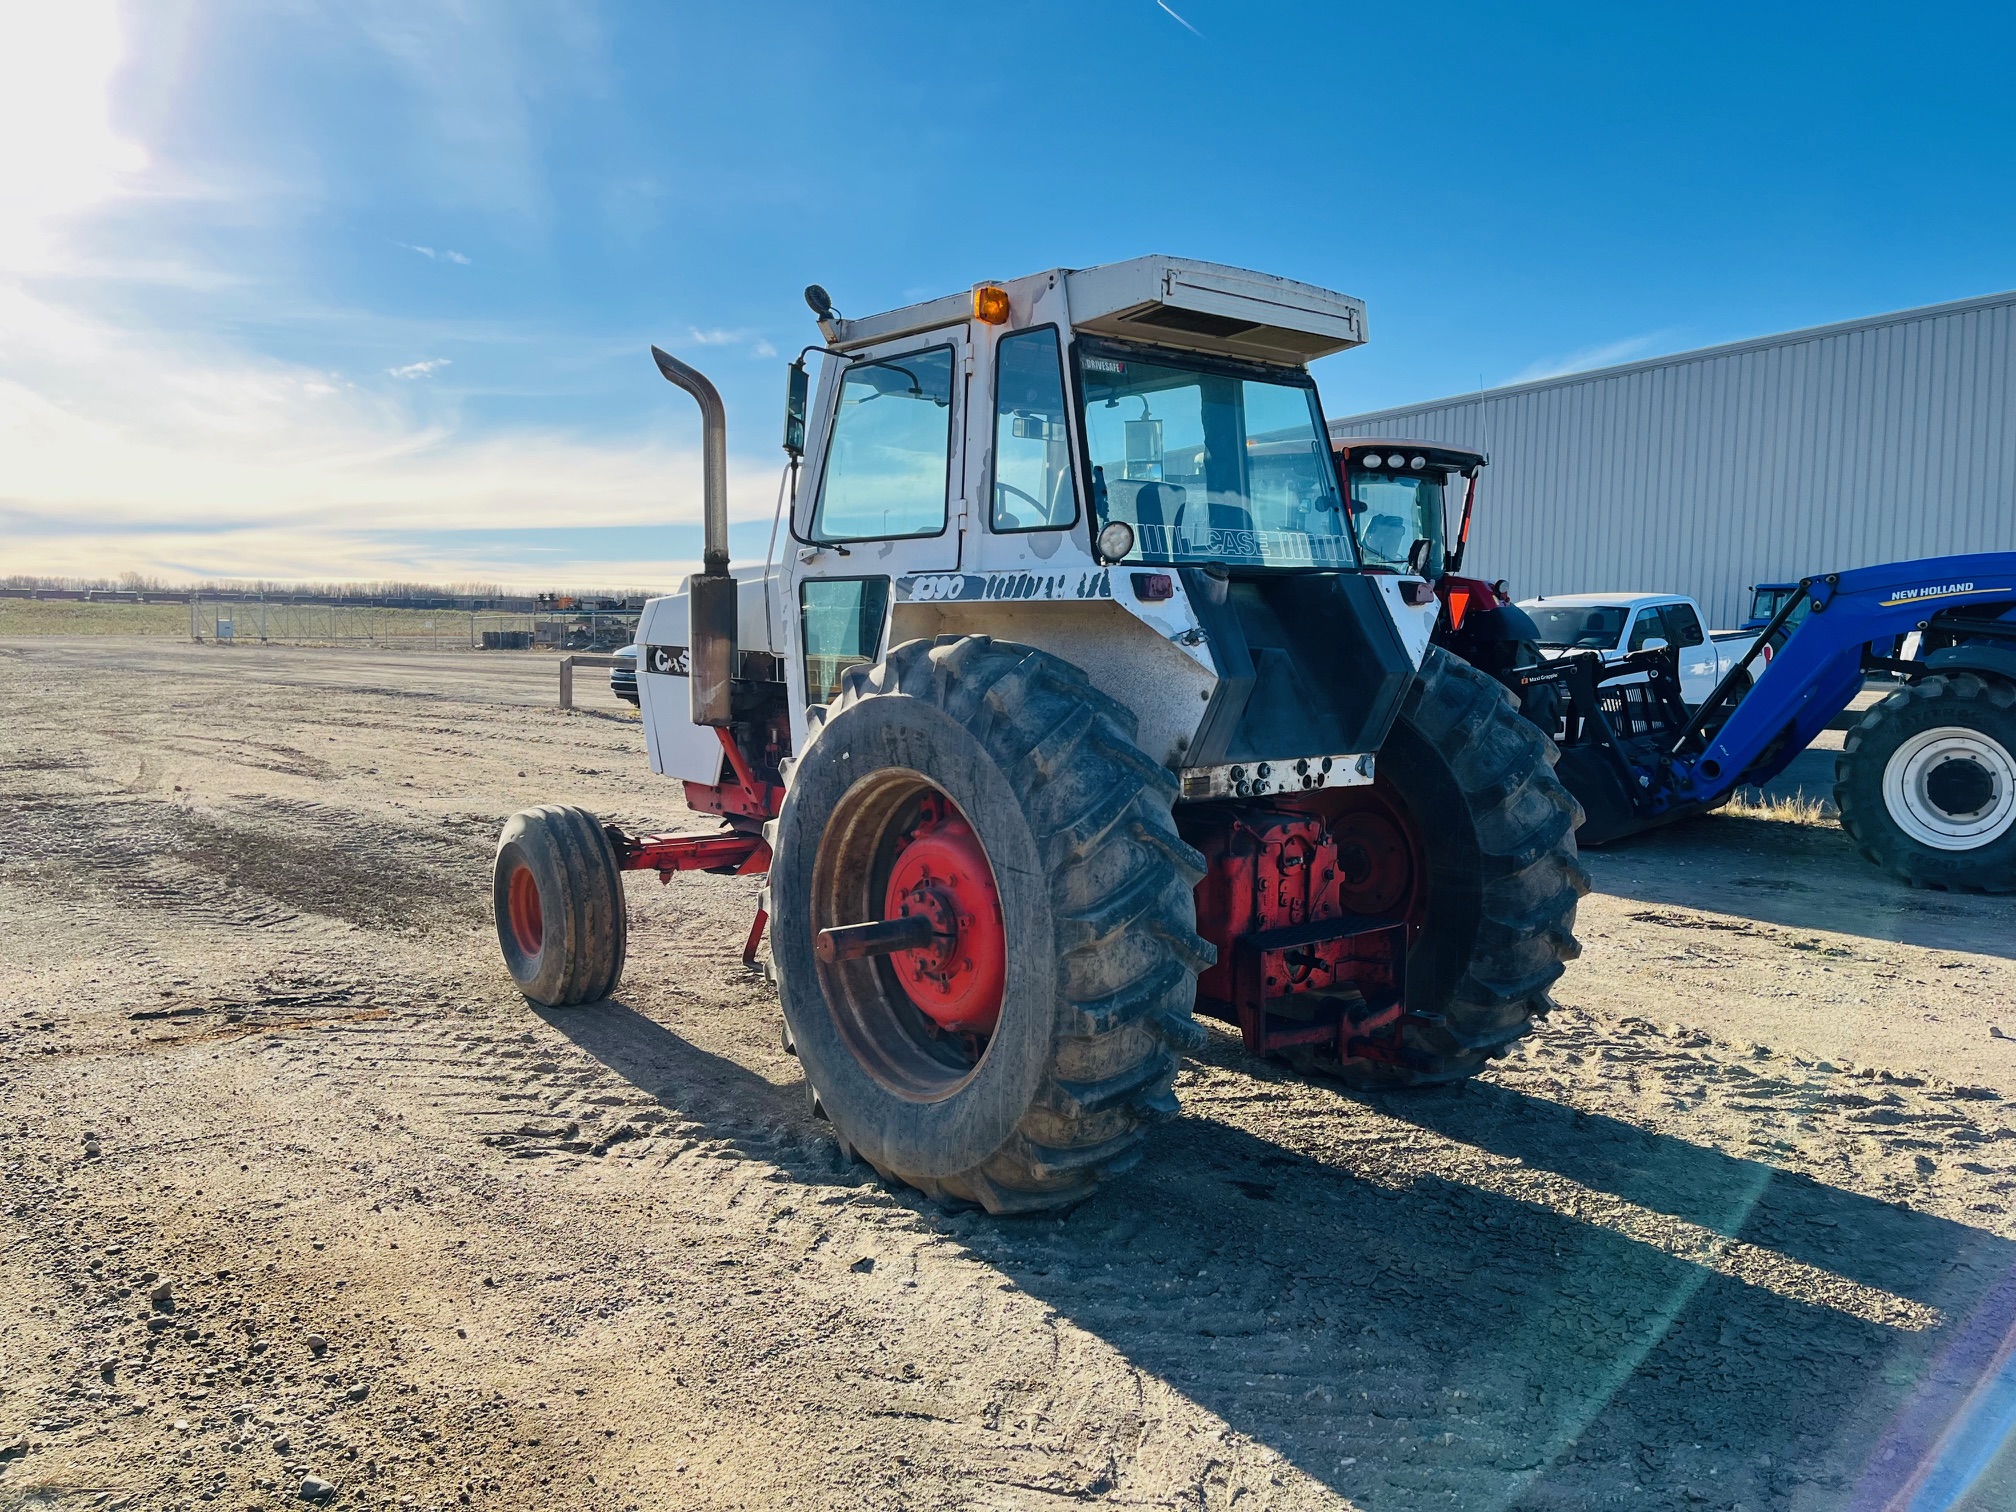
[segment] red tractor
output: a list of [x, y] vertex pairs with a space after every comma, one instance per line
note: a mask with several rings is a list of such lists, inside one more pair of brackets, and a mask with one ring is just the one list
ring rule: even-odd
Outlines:
[[[1487, 453], [1446, 443], [1387, 437], [1332, 436], [1332, 447], [1366, 567], [1422, 576], [1432, 583], [1441, 606], [1432, 641], [1495, 679], [1521, 700], [1521, 712], [1551, 734], [1558, 723], [1558, 690], [1547, 684], [1523, 692], [1517, 673], [1542, 664], [1537, 626], [1510, 598], [1507, 583], [1459, 576], [1471, 528], [1479, 474], [1489, 462]], [[1447, 531], [1447, 499], [1460, 484], [1462, 491], [1460, 519], [1452, 544]]]

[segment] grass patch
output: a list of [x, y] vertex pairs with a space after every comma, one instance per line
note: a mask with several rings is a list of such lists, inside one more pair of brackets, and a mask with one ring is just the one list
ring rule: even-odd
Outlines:
[[1817, 827], [1835, 827], [1839, 812], [1831, 800], [1801, 796], [1783, 797], [1767, 796], [1760, 788], [1744, 788], [1738, 790], [1720, 812], [1730, 816]]
[[55, 635], [108, 635], [188, 638], [190, 614], [187, 604], [151, 604], [0, 598], [0, 637]]

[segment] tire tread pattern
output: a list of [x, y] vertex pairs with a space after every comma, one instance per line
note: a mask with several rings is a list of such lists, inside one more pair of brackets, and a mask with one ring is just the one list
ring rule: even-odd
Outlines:
[[1008, 1214], [1073, 1205], [1139, 1160], [1143, 1126], [1175, 1111], [1171, 1088], [1182, 1049], [1196, 1049], [1205, 1032], [1192, 1015], [1195, 973], [1216, 955], [1195, 929], [1193, 887], [1204, 871], [1204, 858], [1179, 838], [1172, 813], [1177, 780], [1136, 748], [1133, 713], [1092, 687], [1084, 673], [1047, 652], [981, 635], [899, 644], [878, 664], [849, 669], [832, 704], [808, 711], [808, 745], [832, 715], [865, 699], [899, 695], [926, 699], [966, 727], [1003, 771], [1015, 777], [1049, 874], [1060, 987], [1050, 1061], [1037, 1096], [1005, 1144], [975, 1167], [948, 1177], [922, 1178], [885, 1170], [943, 1202]]
[[1471, 954], [1447, 1001], [1404, 1018], [1401, 1039], [1411, 1064], [1355, 1062], [1346, 1078], [1361, 1084], [1392, 1087], [1436, 1085], [1467, 1079], [1505, 1052], [1554, 1006], [1547, 991], [1581, 950], [1572, 932], [1577, 903], [1592, 887], [1573, 838], [1583, 812], [1553, 772], [1559, 752], [1531, 721], [1520, 717], [1516, 700], [1501, 684], [1454, 655], [1430, 646], [1400, 713], [1434, 747], [1459, 786], [1477, 837], [1482, 887], [1482, 909]]

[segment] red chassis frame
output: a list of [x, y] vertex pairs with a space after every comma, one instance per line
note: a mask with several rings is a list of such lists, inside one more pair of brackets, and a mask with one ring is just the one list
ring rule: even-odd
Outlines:
[[[1333, 805], [1286, 802], [1200, 815], [1185, 835], [1207, 858], [1207, 873], [1197, 886], [1198, 928], [1219, 949], [1219, 962], [1200, 976], [1197, 1010], [1238, 1024], [1248, 1053], [1265, 1056], [1300, 1047], [1324, 1049], [1341, 1059], [1401, 1059], [1391, 1038], [1403, 1011], [1409, 908], [1396, 896], [1400, 917], [1355, 914], [1346, 893], [1367, 886], [1380, 891], [1380, 878], [1354, 875], [1367, 860], [1351, 861], [1349, 841], [1340, 842]], [[778, 814], [784, 789], [759, 780], [728, 729], [716, 730], [735, 781], [713, 785], [685, 783], [689, 807], [723, 816], [734, 827], [708, 835], [666, 833], [635, 836], [609, 825], [621, 871], [656, 871], [663, 883], [684, 870], [739, 876], [767, 873], [773, 854], [757, 826]], [[744, 965], [752, 966], [769, 918], [759, 905], [743, 950]], [[1419, 859], [1395, 857], [1389, 863], [1414, 872]]]
[[[718, 875], [755, 875], [768, 871], [771, 849], [760, 833], [741, 828], [703, 835], [667, 833], [635, 836], [609, 825], [620, 871], [656, 871], [664, 883], [680, 871], [700, 871]], [[712, 786], [688, 781], [685, 785], [688, 807], [734, 820], [762, 822], [777, 816], [784, 790], [758, 780], [728, 729], [716, 729], [736, 782]], [[759, 906], [743, 951], [744, 964], [752, 967], [768, 919], [767, 910]]]

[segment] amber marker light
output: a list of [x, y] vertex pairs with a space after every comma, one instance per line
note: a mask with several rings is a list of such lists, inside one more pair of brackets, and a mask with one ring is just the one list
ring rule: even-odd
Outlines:
[[1000, 286], [988, 284], [976, 287], [973, 292], [973, 308], [974, 318], [985, 324], [998, 325], [1007, 323], [1010, 314], [1009, 297], [1006, 290]]

